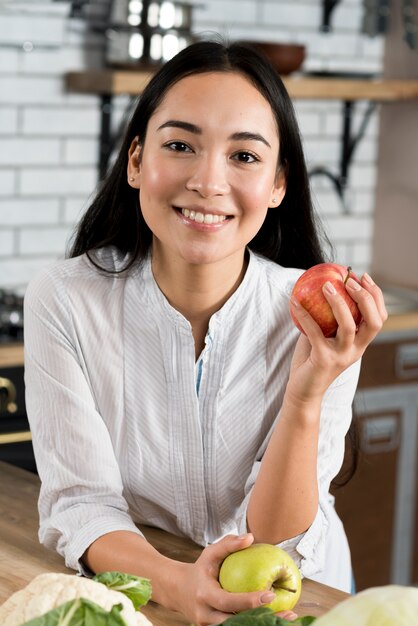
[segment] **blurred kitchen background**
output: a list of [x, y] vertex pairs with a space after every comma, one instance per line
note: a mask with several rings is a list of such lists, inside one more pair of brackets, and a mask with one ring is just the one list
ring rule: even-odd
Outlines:
[[[0, 286], [23, 290], [31, 276], [48, 262], [63, 255], [68, 236], [97, 184], [100, 120], [100, 101], [97, 95], [68, 92], [65, 87], [65, 73], [72, 71], [104, 67], [109, 40], [105, 29], [88, 27], [104, 18], [109, 0], [74, 1], [32, 0], [0, 0]], [[365, 77], [388, 75], [392, 78], [418, 78], [418, 51], [410, 49], [404, 40], [404, 5], [408, 4], [413, 17], [415, 1], [344, 0], [340, 2], [313, 0], [203, 0], [192, 4], [192, 32], [200, 37], [216, 32], [235, 39], [303, 44], [307, 49], [302, 71], [355, 74]], [[371, 268], [378, 192], [379, 132], [380, 109], [377, 105], [353, 154], [343, 205], [331, 179], [318, 175], [312, 179], [316, 204], [335, 246], [338, 262], [351, 264], [358, 272]], [[341, 101], [324, 99], [318, 100], [294, 100], [310, 168], [322, 166], [335, 173], [339, 168], [343, 122]], [[352, 116], [353, 133], [360, 128], [369, 104], [367, 100], [356, 103]], [[113, 129], [117, 128], [127, 105], [127, 97], [114, 97]], [[404, 172], [404, 193], [411, 193], [406, 187], [416, 184], [412, 152]], [[390, 250], [385, 244], [383, 259], [393, 258], [395, 249], [404, 258], [409, 255], [408, 245], [399, 245], [391, 238]], [[395, 61], [385, 60], [385, 46], [389, 43], [400, 58]], [[371, 36], [379, 26], [379, 22], [388, 27], [388, 35]], [[398, 150], [394, 150], [389, 168], [400, 167]], [[405, 104], [399, 108], [399, 116], [405, 119]], [[405, 140], [412, 142], [409, 127]], [[416, 114], [416, 106], [413, 102], [411, 114]], [[384, 181], [387, 170], [380, 172]], [[412, 278], [418, 288], [418, 277]]]
[[[150, 48], [157, 59], [193, 37], [206, 38], [218, 33], [232, 39], [304, 46], [304, 57], [292, 73], [281, 72], [295, 92], [294, 102], [304, 142], [316, 208], [334, 245], [336, 262], [351, 265], [358, 274], [369, 270], [384, 286], [391, 318], [365, 356], [355, 405], [360, 455], [358, 472], [348, 485], [334, 490], [338, 509], [344, 521], [352, 549], [357, 588], [390, 582], [418, 584], [418, 164], [418, 0], [202, 0], [179, 2], [144, 0], [74, 0], [0, 0], [0, 458], [35, 471], [24, 403], [22, 340], [22, 296], [31, 277], [48, 263], [64, 256], [68, 239], [99, 182], [99, 169], [106, 166], [108, 143], [117, 138], [132, 99], [120, 87], [113, 94], [108, 75], [93, 81], [91, 70], [136, 70], [147, 55], [146, 71], [152, 71], [152, 58], [144, 33], [138, 38], [141, 9], [154, 5], [154, 29], [160, 38]], [[369, 86], [383, 79], [381, 95], [370, 95]], [[181, 18], [175, 29], [169, 21], [177, 9]], [[321, 88], [309, 87], [309, 80], [325, 80]]]
[[[63, 255], [68, 236], [94, 190], [97, 180], [100, 122], [100, 101], [98, 95], [69, 92], [65, 86], [65, 73], [104, 67], [108, 40], [100, 29], [91, 29], [85, 16], [102, 16], [108, 0], [75, 1], [31, 0], [0, 0], [0, 286], [23, 290], [31, 276], [50, 261]], [[391, 74], [392, 78], [418, 78], [418, 54], [403, 42], [401, 0], [393, 0], [388, 35], [371, 36], [364, 32], [366, 4], [361, 0], [343, 0], [339, 2], [312, 0], [201, 0], [193, 3], [192, 32], [200, 36], [216, 32], [235, 39], [303, 44], [307, 48], [302, 72], [326, 72], [382, 76], [385, 70], [385, 45], [391, 40], [404, 58]], [[359, 273], [372, 265], [379, 154], [379, 108], [378, 104], [353, 155], [345, 197], [346, 212], [331, 180], [325, 176], [315, 176], [312, 181], [317, 209], [324, 220], [335, 247], [338, 262], [351, 264]], [[342, 101], [324, 99], [318, 100], [294, 100], [310, 168], [321, 166], [338, 173], [343, 126]], [[369, 103], [365, 100], [356, 103], [352, 116], [353, 133], [359, 130]], [[117, 128], [127, 104], [127, 96], [114, 97], [113, 129]], [[416, 165], [412, 161], [405, 169], [405, 182], [416, 185]], [[399, 254], [408, 254], [407, 248], [393, 243]], [[393, 167], [399, 167], [399, 153], [393, 154]], [[329, 26], [324, 28], [326, 5]], [[391, 256], [394, 251], [386, 248], [383, 254]], [[400, 116], [409, 105], [401, 105]], [[416, 115], [416, 102], [411, 107]]]

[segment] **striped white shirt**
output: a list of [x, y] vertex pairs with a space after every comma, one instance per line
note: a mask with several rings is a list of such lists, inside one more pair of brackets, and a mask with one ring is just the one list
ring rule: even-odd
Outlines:
[[[80, 556], [97, 537], [117, 529], [139, 532], [134, 523], [146, 523], [189, 538], [204, 546], [227, 534], [246, 532], [246, 506], [270, 435], [280, 411], [297, 334], [287, 309], [290, 291], [301, 270], [283, 268], [253, 253], [242, 284], [210, 321], [206, 346], [197, 364], [191, 325], [170, 305], [154, 281], [149, 258], [136, 270], [122, 276], [108, 275], [95, 269], [84, 256], [57, 262], [32, 280], [25, 295], [25, 367], [27, 406], [37, 464], [42, 483], [39, 504], [41, 542], [63, 555], [69, 568], [80, 569]], [[302, 574], [350, 591], [350, 559], [343, 528], [335, 512], [328, 487], [342, 464], [345, 434], [351, 421], [351, 406], [359, 371], [358, 363], [342, 374], [330, 387], [323, 402], [318, 457], [320, 503], [315, 521], [307, 532], [281, 544], [298, 561]], [[120, 267], [124, 259], [112, 248], [101, 251], [100, 258], [109, 267]]]

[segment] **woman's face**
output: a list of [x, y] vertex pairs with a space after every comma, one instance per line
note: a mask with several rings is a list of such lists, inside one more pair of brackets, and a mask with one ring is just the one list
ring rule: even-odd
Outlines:
[[278, 207], [285, 193], [284, 175], [278, 169], [279, 140], [276, 122], [270, 105], [255, 87], [239, 73], [215, 72], [193, 75], [182, 79], [171, 88], [150, 119], [144, 144], [139, 147], [135, 142], [131, 145], [128, 169], [128, 179], [131, 186], [140, 190], [140, 203], [144, 219], [153, 233], [153, 253], [192, 264], [225, 263], [231, 260], [243, 259], [245, 248], [261, 227], [269, 207]]

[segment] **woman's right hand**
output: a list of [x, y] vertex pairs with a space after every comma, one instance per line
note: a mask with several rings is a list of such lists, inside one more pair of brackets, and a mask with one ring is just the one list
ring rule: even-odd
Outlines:
[[196, 626], [207, 626], [221, 623], [234, 613], [261, 606], [270, 602], [274, 599], [274, 592], [262, 591], [243, 593], [231, 593], [222, 589], [218, 581], [219, 569], [224, 559], [231, 553], [247, 547], [253, 543], [254, 537], [250, 534], [239, 536], [228, 535], [216, 543], [210, 545], [204, 549], [195, 563], [191, 564], [178, 563], [179, 567], [173, 585], [177, 599], [175, 608], [183, 614]]

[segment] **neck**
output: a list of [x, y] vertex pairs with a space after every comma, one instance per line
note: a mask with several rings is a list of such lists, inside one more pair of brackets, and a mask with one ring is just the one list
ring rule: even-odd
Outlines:
[[242, 282], [248, 262], [243, 255], [237, 255], [229, 259], [225, 259], [218, 263], [198, 264], [191, 264], [178, 257], [172, 258], [169, 254], [163, 253], [154, 246], [152, 257], [152, 269], [154, 277], [160, 289], [172, 306], [182, 314], [191, 324], [195, 341], [196, 358], [204, 347], [204, 341], [211, 316], [221, 308]]
[[191, 323], [202, 318], [210, 317], [213, 313], [220, 309], [227, 300], [236, 290], [242, 281], [248, 263], [243, 257], [231, 259], [231, 262], [223, 261], [219, 263], [213, 263], [197, 265], [185, 262], [181, 259], [171, 259], [164, 255], [152, 253], [152, 268], [154, 277], [159, 287], [173, 307], [183, 314]]

